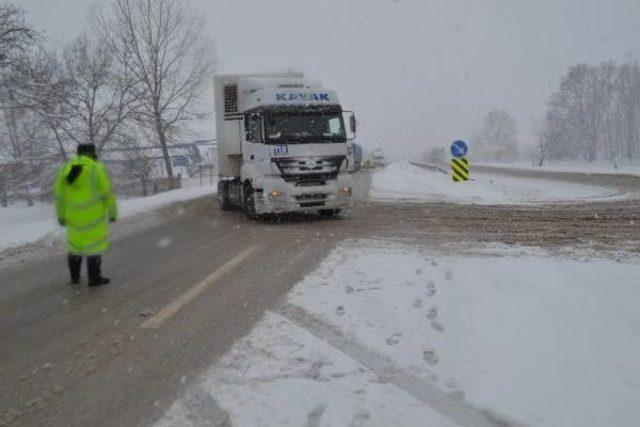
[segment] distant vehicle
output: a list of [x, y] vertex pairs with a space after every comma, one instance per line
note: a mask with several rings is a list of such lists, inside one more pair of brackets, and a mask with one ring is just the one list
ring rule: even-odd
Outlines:
[[382, 150], [378, 149], [372, 153], [372, 157], [374, 166], [378, 167], [382, 167], [386, 166], [386, 163]]
[[351, 202], [350, 179], [348, 173], [348, 148], [344, 117], [348, 114], [351, 134], [355, 134], [356, 122], [353, 114], [344, 112], [334, 91], [324, 88], [319, 81], [306, 79], [302, 73], [285, 74], [227, 75], [216, 76], [214, 80], [219, 173], [218, 200], [222, 209], [242, 208], [248, 217], [254, 218], [261, 214], [309, 211], [317, 211], [326, 216], [336, 215]]
[[446, 158], [447, 154], [447, 150], [443, 147], [438, 147], [430, 150], [426, 160], [429, 163], [433, 165], [442, 165], [446, 164], [447, 159]]

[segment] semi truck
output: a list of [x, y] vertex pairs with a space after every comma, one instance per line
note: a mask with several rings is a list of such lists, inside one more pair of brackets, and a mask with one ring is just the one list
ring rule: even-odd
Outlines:
[[335, 91], [323, 87], [321, 81], [305, 78], [303, 73], [220, 75], [214, 77], [214, 89], [219, 177], [217, 199], [222, 210], [242, 209], [248, 217], [253, 219], [266, 214], [315, 211], [324, 216], [336, 216], [351, 203], [352, 188], [349, 175], [348, 140], [357, 132], [354, 113], [343, 110]]

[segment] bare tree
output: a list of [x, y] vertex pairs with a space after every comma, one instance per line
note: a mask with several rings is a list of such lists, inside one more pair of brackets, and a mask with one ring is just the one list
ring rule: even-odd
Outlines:
[[13, 6], [0, 4], [0, 69], [6, 68], [16, 61], [16, 55], [21, 54], [28, 49], [35, 40], [36, 35], [34, 31], [26, 22], [24, 18], [24, 14], [22, 10]]
[[0, 138], [4, 143], [0, 145], [0, 149], [13, 160], [19, 160], [28, 155], [31, 147], [22, 139], [23, 122], [28, 115], [29, 111], [25, 108], [19, 108], [15, 105], [11, 92], [5, 94], [6, 98], [3, 101], [2, 117], [3, 121], [3, 132], [0, 132]]
[[9, 93], [11, 91], [15, 72], [14, 65], [25, 62], [23, 61], [28, 57], [30, 50], [36, 43], [36, 35], [34, 31], [26, 22], [24, 16], [24, 12], [20, 9], [10, 5], [0, 3], [0, 109], [15, 108], [21, 108], [24, 106], [18, 104], [19, 99]]
[[83, 34], [70, 45], [63, 52], [63, 78], [68, 84], [65, 105], [66, 116], [60, 124], [67, 136], [76, 143], [93, 143], [99, 152], [109, 143], [126, 120], [133, 118], [137, 110], [139, 97], [135, 86], [137, 82], [131, 75], [128, 70], [117, 62], [110, 47], [90, 38], [87, 34]]
[[532, 130], [536, 137], [536, 144], [532, 153], [533, 157], [532, 159], [533, 163], [539, 167], [543, 167], [544, 163], [552, 158], [553, 142], [553, 130], [547, 120], [540, 120], [534, 119], [532, 125]]
[[140, 83], [141, 107], [138, 117], [142, 124], [155, 132], [157, 140], [161, 148], [168, 177], [173, 183], [173, 171], [168, 148], [171, 131], [179, 127], [181, 123], [198, 116], [197, 103], [203, 91], [212, 66], [210, 51], [211, 44], [205, 38], [204, 21], [196, 14], [191, 2], [180, 0], [112, 0], [108, 12], [98, 8], [94, 18], [95, 26], [121, 62]]
[[125, 162], [125, 168], [127, 172], [127, 176], [130, 180], [140, 184], [143, 196], [149, 195], [149, 188], [154, 170], [153, 149], [147, 145], [137, 137], [135, 132], [130, 133], [122, 136], [119, 145], [122, 151]]
[[515, 120], [505, 111], [495, 110], [488, 113], [485, 118], [483, 127], [477, 137], [478, 141], [483, 148], [485, 156], [501, 161], [510, 160], [514, 160], [517, 156], [517, 128]]
[[586, 64], [579, 64], [572, 66], [562, 80], [559, 89], [550, 97], [548, 112], [541, 132], [549, 140], [551, 157], [558, 159], [571, 158], [581, 158], [590, 162], [600, 159], [606, 159], [616, 165], [620, 159], [632, 160], [637, 158], [640, 147], [640, 74], [640, 68], [636, 62], [629, 61], [619, 66], [609, 60], [597, 66]]
[[619, 147], [621, 157], [631, 160], [638, 157], [640, 146], [640, 67], [637, 62], [630, 61], [619, 66], [616, 82], [618, 119], [617, 126], [621, 136], [621, 143]]
[[69, 90], [69, 83], [62, 75], [61, 66], [54, 53], [41, 48], [35, 50], [28, 56], [23, 57], [11, 67], [11, 71], [3, 76], [6, 80], [4, 101], [10, 101], [14, 104], [9, 108], [19, 108], [32, 110], [38, 115], [41, 121], [41, 126], [46, 127], [51, 133], [56, 146], [51, 148], [59, 153], [64, 160], [67, 156], [67, 140], [62, 125], [68, 116], [66, 106]]
[[[53, 87], [50, 80], [43, 82], [42, 65], [43, 51], [39, 49], [33, 49], [13, 62], [11, 66], [4, 69], [0, 72], [0, 106], [3, 127], [0, 132], [5, 138], [0, 138], [0, 142], [5, 152], [10, 152], [10, 157], [17, 161], [26, 156], [30, 157], [48, 154], [50, 136], [48, 132], [49, 128], [46, 124], [38, 108], [39, 102], [49, 98]], [[33, 128], [37, 128], [39, 133], [37, 141], [26, 137], [26, 134], [32, 134]]]

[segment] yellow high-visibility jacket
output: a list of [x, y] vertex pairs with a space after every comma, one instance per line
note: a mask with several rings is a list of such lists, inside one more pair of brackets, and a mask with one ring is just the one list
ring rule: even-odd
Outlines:
[[[54, 184], [55, 206], [57, 217], [66, 224], [68, 249], [69, 253], [80, 255], [99, 255], [108, 249], [108, 219], [117, 220], [117, 207], [110, 180], [104, 164], [86, 156], [78, 156], [70, 161], [61, 168]], [[73, 183], [68, 182], [67, 177], [74, 166], [82, 168]]]

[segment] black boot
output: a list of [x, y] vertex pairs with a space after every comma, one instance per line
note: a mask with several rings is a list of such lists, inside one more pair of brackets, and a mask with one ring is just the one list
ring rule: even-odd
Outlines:
[[107, 284], [111, 281], [107, 278], [101, 276], [101, 258], [98, 254], [94, 256], [87, 256], [87, 264], [89, 279], [88, 286], [98, 286]]
[[80, 280], [81, 267], [82, 263], [82, 256], [72, 254], [68, 254], [68, 263], [71, 280], [71, 284], [78, 284]]

